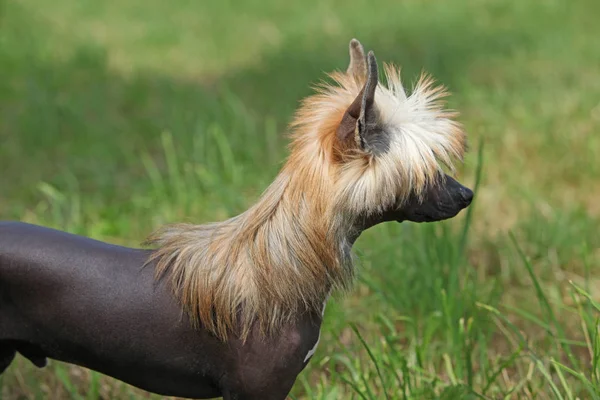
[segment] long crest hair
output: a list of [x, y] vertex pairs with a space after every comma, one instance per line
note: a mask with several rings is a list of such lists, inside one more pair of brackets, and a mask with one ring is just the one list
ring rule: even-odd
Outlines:
[[435, 86], [431, 78], [423, 74], [409, 95], [401, 83], [399, 67], [384, 65], [387, 85], [379, 83], [377, 62], [372, 51], [366, 57], [361, 43], [354, 39], [350, 43], [350, 64], [346, 71], [336, 71], [329, 75], [335, 83], [321, 83], [316, 93], [303, 101], [291, 126], [292, 139], [289, 158], [276, 178], [254, 205], [241, 214], [224, 221], [200, 225], [180, 224], [165, 226], [149, 237], [148, 242], [157, 246], [149, 260], [156, 263], [156, 278], [168, 277], [174, 294], [193, 322], [226, 341], [233, 332], [244, 340], [256, 324], [264, 334], [271, 334], [303, 312], [320, 312], [331, 289], [348, 289], [353, 279], [351, 248], [358, 219], [378, 215], [388, 209], [401, 206], [411, 194], [420, 194], [445, 166], [451, 168], [453, 160], [462, 158], [465, 148], [465, 136], [452, 111], [444, 109], [443, 98], [448, 94], [443, 87]]

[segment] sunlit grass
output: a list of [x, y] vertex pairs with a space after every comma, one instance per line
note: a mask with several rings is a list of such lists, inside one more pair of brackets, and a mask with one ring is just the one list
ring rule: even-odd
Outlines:
[[[468, 1], [340, 2], [180, 2], [138, 1], [116, 2], [19, 0], [0, 2], [0, 218], [33, 222], [120, 244], [136, 246], [160, 224], [177, 221], [206, 222], [233, 216], [250, 206], [275, 176], [286, 155], [284, 129], [298, 103], [327, 70], [346, 67], [348, 39], [356, 36], [381, 59], [400, 63], [408, 85], [423, 68], [452, 90], [450, 106], [459, 110], [470, 138], [471, 150], [459, 175], [462, 182], [474, 186], [479, 165], [483, 167], [474, 206], [454, 220], [435, 225], [385, 224], [365, 233], [357, 243], [359, 279], [354, 291], [329, 302], [319, 350], [293, 389], [295, 399], [598, 398], [600, 347], [598, 324], [600, 245], [598, 196], [600, 192], [600, 57], [598, 16], [600, 3], [591, 0], [571, 2]], [[152, 396], [95, 373], [56, 362], [39, 371], [20, 357], [0, 380], [1, 399], [126, 399]]]

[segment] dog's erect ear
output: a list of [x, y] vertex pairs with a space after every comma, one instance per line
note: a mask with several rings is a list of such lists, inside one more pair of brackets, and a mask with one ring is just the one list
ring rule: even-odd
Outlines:
[[349, 65], [347, 69], [347, 73], [350, 74], [359, 85], [363, 83], [367, 75], [367, 67], [366, 58], [362, 44], [356, 39], [352, 39], [349, 45], [350, 61]]
[[[368, 54], [366, 66], [368, 70], [366, 82], [356, 98], [346, 111], [338, 128], [337, 133], [338, 139], [347, 146], [353, 142], [363, 150], [367, 150], [369, 146], [369, 142], [376, 133], [376, 124], [375, 93], [378, 83], [378, 65], [374, 54], [371, 50]], [[359, 42], [360, 51], [362, 54], [362, 47]], [[352, 60], [349, 69], [353, 67]], [[352, 41], [351, 43], [351, 54], [352, 52]], [[353, 68], [352, 71], [358, 70]]]

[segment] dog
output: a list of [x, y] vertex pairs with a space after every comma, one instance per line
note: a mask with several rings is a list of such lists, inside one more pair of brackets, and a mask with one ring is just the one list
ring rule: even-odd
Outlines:
[[48, 358], [84, 366], [156, 394], [193, 398], [284, 400], [316, 349], [326, 301], [333, 290], [349, 290], [353, 279], [352, 246], [363, 230], [387, 221], [435, 222], [453, 217], [472, 202], [473, 192], [444, 172], [444, 166], [452, 170], [454, 160], [462, 160], [466, 147], [466, 136], [453, 111], [444, 109], [443, 99], [448, 92], [424, 75], [407, 95], [396, 67], [385, 64], [386, 85], [380, 83], [378, 65], [373, 51], [366, 56], [362, 45], [354, 38], [350, 43], [350, 62], [347, 70], [330, 73], [335, 84], [322, 84], [316, 93], [304, 101], [290, 127], [292, 137], [290, 155], [282, 170], [256, 203], [245, 212], [225, 221], [201, 225], [182, 224], [163, 227], [147, 239], [152, 249], [126, 248], [47, 228], [16, 222], [0, 222], [0, 374], [8, 367], [17, 352], [41, 368]]

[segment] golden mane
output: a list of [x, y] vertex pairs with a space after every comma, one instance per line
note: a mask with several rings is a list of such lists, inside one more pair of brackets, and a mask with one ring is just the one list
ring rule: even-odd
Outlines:
[[387, 154], [379, 156], [359, 151], [347, 151], [340, 146], [336, 133], [344, 114], [361, 90], [362, 81], [349, 73], [335, 72], [330, 75], [337, 84], [321, 84], [317, 93], [304, 101], [291, 125], [292, 139], [289, 158], [277, 177], [256, 204], [243, 213], [226, 221], [201, 225], [181, 224], [163, 227], [149, 238], [148, 242], [158, 246], [149, 260], [156, 263], [156, 278], [169, 277], [173, 292], [194, 323], [208, 330], [225, 341], [232, 332], [244, 339], [256, 322], [265, 334], [273, 333], [301, 312], [320, 312], [324, 301], [332, 289], [348, 289], [353, 277], [350, 231], [358, 217], [373, 214], [402, 201], [412, 192], [420, 192], [441, 167], [439, 161], [450, 166], [452, 157], [461, 158], [464, 151], [465, 138], [461, 128], [452, 118], [455, 114], [443, 109], [440, 100], [447, 93], [441, 88], [434, 88], [430, 79], [421, 78], [410, 96], [405, 95], [397, 68], [386, 66], [388, 87], [378, 86], [375, 98], [381, 124], [389, 126], [395, 136]]

